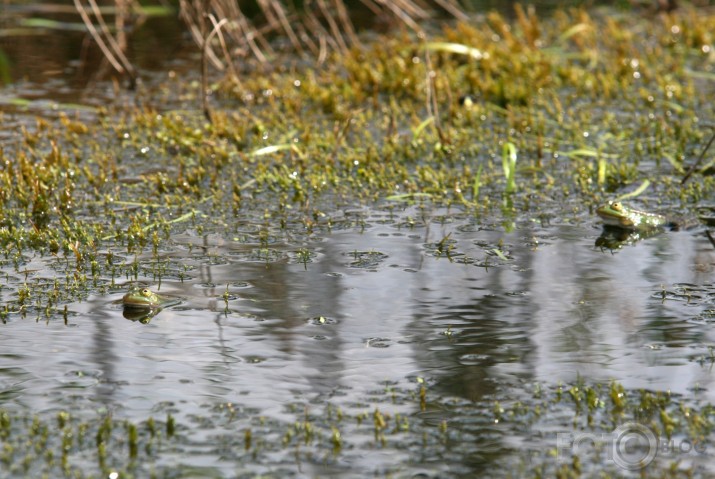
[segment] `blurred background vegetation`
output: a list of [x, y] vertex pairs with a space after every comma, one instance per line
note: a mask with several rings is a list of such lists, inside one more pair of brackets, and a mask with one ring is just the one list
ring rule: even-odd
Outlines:
[[[267, 64], [279, 53], [292, 52], [305, 61], [325, 62], [330, 54], [355, 47], [370, 33], [387, 33], [409, 31], [419, 34], [436, 27], [442, 22], [456, 19], [468, 22], [470, 18], [495, 10], [506, 16], [516, 16], [520, 11], [547, 14], [557, 9], [607, 5], [621, 9], [638, 9], [650, 15], [678, 8], [678, 0], [538, 0], [521, 9], [514, 8], [520, 2], [495, 0], [315, 0], [292, 2], [273, 0], [242, 1], [232, 0], [75, 0], [71, 2], [4, 0], [0, 3], [0, 85], [18, 81], [45, 82], [61, 77], [75, 86], [86, 85], [95, 79], [118, 75], [133, 87], [141, 71], [155, 69], [180, 55], [190, 55], [191, 41], [203, 52], [210, 68], [238, 76], [238, 62], [255, 61]], [[696, 6], [709, 6], [713, 0], [698, 0], [690, 3]]]

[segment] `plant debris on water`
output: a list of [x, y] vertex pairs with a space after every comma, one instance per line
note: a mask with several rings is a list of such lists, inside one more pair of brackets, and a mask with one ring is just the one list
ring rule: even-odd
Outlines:
[[[334, 341], [335, 326], [362, 319], [325, 313], [297, 301], [286, 326], [271, 305], [236, 304], [254, 285], [240, 277], [214, 284], [203, 273], [237, 264], [256, 269], [272, 264], [300, 265], [297, 271], [320, 270], [323, 279], [350, 274], [380, 274], [398, 264], [386, 245], [341, 245], [340, 265], [323, 263], [322, 240], [343, 231], [362, 233], [385, 223], [396, 229], [394, 235], [414, 239], [415, 232], [454, 224], [453, 230], [420, 241], [422, 260], [518, 272], [515, 255], [525, 251], [507, 235], [531, 225], [539, 232], [525, 240], [527, 250], [537, 248], [552, 224], [591, 226], [596, 208], [612, 198], [634, 196], [644, 209], [692, 216], [714, 198], [712, 152], [697, 160], [713, 133], [715, 81], [714, 12], [685, 5], [671, 12], [648, 16], [638, 11], [569, 8], [541, 18], [531, 9], [517, 8], [514, 19], [491, 11], [466, 21], [449, 21], [420, 35], [410, 31], [367, 35], [358, 42], [321, 52], [319, 61], [277, 57], [270, 66], [250, 58], [224, 76], [211, 77], [208, 116], [204, 87], [197, 74], [172, 74], [137, 89], [131, 107], [119, 103], [82, 109], [62, 108], [31, 119], [18, 103], [0, 115], [16, 132], [0, 146], [0, 328], [10, 329], [35, 320], [38, 336], [49, 326], [76, 325], [84, 304], [103, 297], [107, 304], [133, 284], [220, 290], [207, 309], [276, 326], [281, 335], [304, 326], [317, 341]], [[539, 386], [533, 394], [498, 388], [474, 401], [433, 391], [425, 380], [413, 380], [342, 402], [340, 384], [314, 401], [286, 397], [284, 410], [271, 415], [235, 401], [202, 404], [203, 414], [182, 413], [180, 400], [147, 408], [153, 413], [129, 420], [97, 406], [75, 412], [69, 402], [35, 414], [11, 405], [17, 384], [0, 376], [0, 464], [15, 477], [65, 476], [178, 477], [222, 477], [230, 469], [239, 477], [290, 477], [296, 464], [309, 464], [316, 476], [423, 474], [430, 477], [468, 477], [485, 467], [498, 477], [617, 477], [624, 471], [607, 460], [607, 448], [561, 450], [556, 433], [603, 438], [620, 427], [643, 424], [664, 447], [647, 470], [649, 477], [707, 477], [713, 467], [703, 458], [712, 448], [712, 405], [666, 391], [626, 388], [618, 381]], [[457, 315], [439, 324], [439, 355], [461, 340], [470, 324]], [[360, 348], [378, 354], [411, 339], [360, 331]], [[681, 301], [688, 285], [652, 285], [662, 301]], [[268, 274], [265, 280], [276, 301], [295, 296]], [[707, 344], [698, 343], [688, 360], [712, 366]], [[465, 246], [451, 231], [492, 233]], [[260, 365], [268, 354], [258, 348], [242, 354], [242, 361]], [[691, 315], [701, 327], [709, 323], [709, 309]], [[460, 360], [480, 367], [490, 361], [475, 354]], [[687, 454], [668, 454], [668, 446], [692, 444]], [[321, 287], [308, 284], [293, 271], [296, 290]], [[519, 299], [531, 294], [516, 287], [502, 296]], [[4, 357], [0, 369], [11, 377], [12, 358]], [[176, 310], [201, 309], [191, 299]], [[288, 340], [277, 349], [289, 355], [293, 347]], [[213, 457], [217, 466], [197, 459], [203, 453]], [[691, 299], [707, 307], [710, 296]], [[170, 472], [181, 464], [188, 475]], [[418, 265], [397, 265], [412, 273]]]

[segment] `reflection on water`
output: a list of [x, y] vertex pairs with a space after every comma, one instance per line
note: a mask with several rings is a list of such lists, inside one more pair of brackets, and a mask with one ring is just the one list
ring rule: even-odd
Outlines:
[[[303, 245], [275, 242], [267, 246], [240, 244], [214, 235], [200, 238], [186, 234], [174, 237], [175, 250], [168, 254], [194, 275], [189, 281], [162, 281], [159, 292], [187, 299], [178, 306], [163, 309], [145, 325], [123, 318], [121, 305], [113, 304], [124, 290], [72, 305], [68, 326], [17, 319], [2, 326], [3, 344], [0, 378], [3, 406], [35, 411], [106, 408], [127, 417], [141, 418], [169, 403], [180, 418], [202, 413], [208, 404], [235, 402], [271, 418], [291, 420], [285, 408], [286, 401], [328, 397], [347, 408], [368, 398], [386, 384], [407, 385], [422, 377], [431, 382], [431, 394], [482, 401], [499, 392], [519, 391], [526, 383], [552, 384], [580, 377], [597, 380], [618, 379], [628, 388], [646, 388], [686, 393], [697, 386], [710, 401], [715, 400], [706, 346], [714, 343], [711, 314], [715, 290], [710, 282], [714, 251], [705, 237], [685, 232], [664, 233], [613, 252], [593, 246], [599, 230], [589, 222], [582, 226], [519, 227], [512, 234], [481, 226], [471, 218], [446, 223], [437, 211], [435, 219], [406, 228], [405, 215], [365, 212], [366, 229], [338, 228]], [[449, 255], [433, 246], [449, 236]], [[311, 251], [308, 259], [295, 254], [300, 247]], [[493, 253], [498, 244], [506, 261]]]

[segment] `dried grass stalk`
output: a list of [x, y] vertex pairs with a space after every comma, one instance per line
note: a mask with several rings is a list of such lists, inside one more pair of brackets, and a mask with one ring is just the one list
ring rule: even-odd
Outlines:
[[133, 5], [133, 0], [116, 0], [115, 31], [114, 35], [106, 23], [99, 7], [95, 0], [88, 0], [88, 8], [79, 0], [74, 0], [75, 7], [86, 26], [90, 34], [100, 48], [110, 65], [118, 72], [129, 76], [131, 89], [135, 87], [138, 76], [136, 71], [124, 53], [127, 45], [124, 26], [126, 18], [129, 14], [128, 6]]

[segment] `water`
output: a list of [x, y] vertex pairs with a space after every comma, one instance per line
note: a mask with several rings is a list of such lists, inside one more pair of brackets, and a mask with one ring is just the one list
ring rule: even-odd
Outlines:
[[[67, 320], [12, 313], [0, 328], [0, 410], [10, 412], [29, 432], [34, 415], [54, 426], [59, 410], [91, 424], [88, 443], [93, 446], [97, 421], [112, 415], [116, 442], [104, 467], [86, 449], [72, 454], [71, 462], [83, 473], [94, 475], [129, 462], [121, 421], [134, 421], [144, 429], [148, 417], [156, 418], [163, 431], [171, 414], [178, 430], [129, 468], [139, 478], [158, 470], [167, 477], [457, 477], [527, 475], [533, 457], [548, 456], [560, 431], [579, 430], [573, 412], [547, 408], [533, 391], [580, 383], [607, 384], [614, 379], [628, 390], [670, 391], [696, 403], [715, 402], [712, 380], [715, 288], [712, 279], [715, 250], [701, 231], [665, 232], [614, 251], [594, 246], [601, 231], [599, 221], [576, 204], [544, 203], [540, 212], [553, 218], [550, 224], [528, 217], [474, 217], [455, 209], [409, 206], [384, 201], [370, 206], [322, 208], [333, 224], [310, 235], [297, 223], [260, 239], [266, 223], [253, 211], [225, 229], [201, 234], [179, 222], [157, 255], [167, 267], [161, 281], [149, 271], [156, 258], [148, 252], [129, 256], [123, 247], [110, 246], [118, 264], [146, 266], [136, 279], [154, 290], [183, 298], [180, 305], [165, 309], [144, 323], [126, 318], [118, 301], [135, 279], [102, 276], [87, 298], [68, 304]], [[12, 85], [0, 93], [5, 128], [0, 138], [11, 145], [19, 143], [21, 124], [31, 129], [35, 114], [55, 118], [55, 102], [102, 105], [115, 99], [113, 88], [74, 63], [62, 74], [35, 49], [30, 55], [24, 42], [5, 47], [19, 62]], [[27, 251], [19, 268], [3, 257], [0, 266], [0, 301], [14, 303], [22, 284], [48, 284], [73, 275], [72, 259], [39, 256]], [[524, 401], [528, 419], [501, 417], [496, 404], [509, 404]], [[28, 477], [44, 473], [42, 456], [26, 473], [16, 465], [9, 477]], [[123, 163], [130, 177], [148, 167], [139, 156]], [[598, 473], [598, 457], [583, 455], [584, 468]], [[134, 104], [133, 93], [122, 92], [117, 103]], [[482, 191], [495, 205], [502, 199], [486, 186]], [[81, 36], [63, 35], [73, 52]], [[189, 70], [195, 61], [170, 63], [172, 68]], [[151, 62], [153, 40], [140, 41]], [[161, 37], [179, 38], [179, 31], [168, 27]], [[75, 117], [91, 122], [94, 114], [86, 110]], [[10, 470], [0, 453], [0, 477]], [[709, 464], [707, 456], [684, 463]], [[148, 85], [165, 77], [145, 75]], [[33, 101], [21, 107], [12, 101], [19, 98]], [[171, 62], [175, 50], [160, 51]], [[547, 412], [535, 419], [535, 405]], [[162, 106], [181, 103], [175, 97]], [[60, 451], [57, 439], [49, 449]]]
[[[578, 377], [597, 382], [616, 379], [628, 389], [666, 390], [714, 401], [708, 345], [713, 344], [711, 314], [715, 290], [709, 280], [715, 253], [704, 235], [687, 232], [667, 232], [613, 252], [593, 246], [599, 231], [596, 221], [542, 227], [526, 223], [509, 233], [496, 226], [482, 228], [476, 219], [459, 215], [446, 222], [448, 211], [384, 210], [377, 208], [360, 210], [363, 226], [347, 226], [313, 237], [305, 247], [313, 254], [302, 257], [289, 237], [267, 246], [240, 242], [214, 234], [201, 237], [190, 231], [174, 236], [164, 256], [184, 265], [190, 276], [182, 281], [162, 280], [160, 292], [184, 298], [183, 304], [163, 310], [146, 324], [123, 318], [121, 306], [114, 303], [127, 288], [70, 305], [69, 324], [14, 318], [4, 326], [1, 378], [3, 406], [13, 411], [49, 412], [64, 409], [89, 418], [101, 411], [138, 421], [171, 410], [180, 424], [190, 424], [224, 403], [248, 413], [290, 425], [296, 419], [295, 407], [320, 408], [326, 403], [347, 411], [368, 411], [385, 406], [385, 388], [406, 392], [425, 380], [436, 403], [467, 399], [462, 414], [474, 421], [481, 417], [480, 408], [495, 398], [521, 396], [527, 385], [577, 381]], [[488, 419], [471, 437], [486, 448], [476, 459], [471, 453], [454, 458], [464, 474], [492, 463], [492, 454], [510, 451], [500, 431], [495, 445]], [[215, 455], [214, 437], [226, 426], [216, 419], [195, 426], [197, 440], [183, 450]], [[447, 411], [420, 412], [416, 403], [397, 401], [394, 412], [434, 426], [449, 418]], [[364, 463], [348, 463], [364, 474], [394, 463], [391, 456], [368, 447], [362, 451]], [[228, 474], [235, 462], [219, 460], [218, 475]], [[439, 254], [435, 246], [446, 237], [451, 252]], [[359, 428], [343, 432], [353, 440], [362, 435]], [[407, 455], [401, 470], [413, 473]], [[277, 452], [278, 463], [287, 462], [286, 453]], [[155, 290], [158, 284], [147, 277], [143, 279]], [[337, 461], [337, 471], [345, 472], [346, 464]], [[324, 464], [315, 471], [331, 474]], [[411, 226], [406, 219], [423, 217]], [[503, 259], [492, 253], [499, 246]]]

